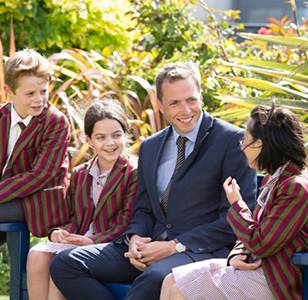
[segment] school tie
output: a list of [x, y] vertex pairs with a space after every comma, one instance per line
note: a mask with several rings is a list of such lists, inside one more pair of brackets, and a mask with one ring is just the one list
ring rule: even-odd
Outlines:
[[18, 122], [18, 124], [21, 130], [21, 134], [23, 131], [26, 127], [26, 126], [23, 122], [19, 121], [21, 122]]
[[188, 139], [186, 137], [180, 136], [179, 136], [176, 143], [178, 148], [177, 151], [177, 156], [176, 165], [173, 173], [167, 187], [164, 192], [162, 196], [161, 202], [162, 208], [165, 214], [167, 214], [167, 209], [169, 192], [173, 179], [178, 170], [184, 161], [185, 159], [185, 144]]

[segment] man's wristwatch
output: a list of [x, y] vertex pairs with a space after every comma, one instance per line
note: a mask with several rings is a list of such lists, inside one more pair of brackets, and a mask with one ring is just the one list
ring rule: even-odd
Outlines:
[[176, 244], [175, 246], [175, 250], [179, 253], [183, 252], [187, 250], [187, 247], [181, 243], [175, 238], [172, 240], [174, 240]]

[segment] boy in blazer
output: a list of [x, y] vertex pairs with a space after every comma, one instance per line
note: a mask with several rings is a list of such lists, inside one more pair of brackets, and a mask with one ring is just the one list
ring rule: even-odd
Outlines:
[[229, 204], [222, 187], [224, 181], [231, 173], [241, 183], [242, 191], [250, 208], [254, 208], [256, 189], [256, 172], [250, 169], [245, 155], [240, 151], [239, 143], [245, 132], [237, 127], [214, 118], [202, 109], [201, 78], [198, 68], [194, 64], [179, 62], [165, 65], [156, 77], [156, 88], [159, 108], [171, 126], [144, 140], [140, 147], [138, 166], [138, 188], [133, 216], [125, 235], [120, 239], [103, 248], [99, 245], [88, 246], [86, 252], [81, 249], [61, 252], [52, 262], [50, 272], [56, 285], [67, 299], [115, 299], [102, 283], [109, 282], [133, 282], [132, 289], [125, 299], [139, 300], [144, 299], [158, 300], [163, 279], [173, 267], [214, 257], [227, 257], [229, 250], [234, 245], [236, 238], [226, 220]]
[[[0, 222], [13, 222], [26, 221], [29, 229], [35, 236], [41, 237], [46, 236], [49, 230], [68, 221], [68, 205], [64, 202], [68, 179], [67, 167], [68, 169], [67, 150], [70, 138], [69, 129], [69, 124], [66, 117], [56, 108], [48, 102], [48, 91], [49, 83], [52, 77], [53, 67], [49, 61], [33, 50], [27, 49], [15, 53], [9, 59], [4, 66], [5, 84], [4, 89], [7, 95], [12, 101], [0, 106], [1, 149], [0, 154]], [[3, 244], [5, 236], [1, 235], [0, 240]]]

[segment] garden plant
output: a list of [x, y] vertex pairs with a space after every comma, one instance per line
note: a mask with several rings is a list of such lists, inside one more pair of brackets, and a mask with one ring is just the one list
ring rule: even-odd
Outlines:
[[[195, 62], [199, 66], [202, 76], [203, 107], [213, 115], [240, 126], [244, 127], [250, 109], [259, 103], [267, 103], [276, 96], [278, 104], [289, 107], [298, 114], [303, 122], [307, 124], [308, 110], [307, 97], [308, 83], [307, 59], [308, 41], [307, 36], [308, 19], [297, 20], [295, 1], [289, 1], [290, 9], [294, 14], [294, 18], [288, 20], [284, 16], [280, 21], [269, 17], [267, 26], [260, 30], [258, 34], [238, 33], [245, 40], [240, 43], [237, 33], [244, 29], [240, 22], [240, 11], [224, 11], [211, 9], [204, 1], [198, 0], [207, 14], [206, 21], [202, 22], [193, 17], [192, 12], [197, 0], [122, 0], [105, 1], [83, 0], [34, 0], [25, 2], [20, 0], [3, 0], [4, 5], [0, 6], [0, 61], [4, 61], [12, 52], [25, 46], [36, 49], [54, 62], [55, 66], [54, 78], [50, 85], [50, 101], [68, 116], [71, 126], [72, 137], [69, 149], [70, 168], [90, 159], [94, 154], [87, 144], [82, 143], [83, 113], [86, 107], [93, 99], [107, 96], [120, 101], [129, 113], [132, 126], [131, 137], [131, 148], [136, 155], [143, 139], [162, 129], [167, 125], [158, 109], [153, 85], [156, 72], [164, 63], [182, 60]], [[6, 246], [2, 246], [0, 252], [0, 294], [8, 294], [9, 270], [9, 258]], [[0, 63], [0, 104], [7, 101], [3, 91], [3, 65]], [[37, 243], [38, 239], [31, 237], [31, 244]]]

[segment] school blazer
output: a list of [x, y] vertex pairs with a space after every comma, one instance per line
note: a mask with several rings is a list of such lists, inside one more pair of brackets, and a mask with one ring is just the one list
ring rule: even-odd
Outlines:
[[123, 153], [118, 159], [108, 177], [98, 201], [97, 207], [95, 207], [90, 196], [90, 187], [92, 184], [92, 177], [89, 173], [93, 160], [86, 163], [73, 169], [71, 175], [70, 186], [68, 190], [67, 197], [71, 207], [70, 222], [60, 228], [72, 233], [85, 234], [89, 228], [92, 221], [95, 235], [90, 238], [96, 243], [100, 243], [112, 241], [124, 233], [132, 216], [134, 199], [137, 189], [137, 160], [129, 157]]
[[[292, 264], [292, 256], [294, 253], [305, 252], [308, 250], [308, 173], [306, 168], [301, 170], [296, 164], [290, 163], [286, 168], [279, 178], [277, 184], [273, 190], [262, 214], [260, 223], [255, 220], [260, 208], [257, 204], [255, 212], [252, 217], [251, 213], [243, 202], [235, 202], [231, 207], [227, 215], [228, 220], [236, 235], [240, 239], [230, 254], [229, 259], [235, 255], [252, 253], [262, 259], [262, 267], [269, 286], [276, 299], [302, 299], [303, 295], [303, 267]], [[264, 180], [262, 185], [271, 177], [267, 176]]]
[[65, 201], [65, 197], [68, 179], [68, 162], [66, 153], [70, 138], [69, 129], [69, 124], [66, 117], [55, 107], [48, 102], [40, 115], [32, 118], [30, 122], [20, 136], [16, 143], [6, 169], [2, 177], [2, 171], [6, 163], [6, 156], [11, 120], [11, 108], [12, 102], [0, 106], [1, 151], [0, 156], [0, 203], [4, 203], [16, 199], [20, 199], [24, 210], [26, 222], [30, 231], [36, 236], [41, 237], [46, 236], [49, 230], [68, 221], [69, 213], [69, 207]]

